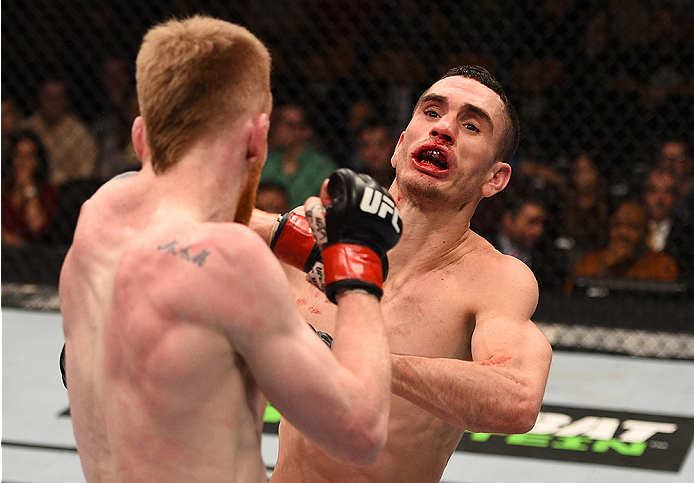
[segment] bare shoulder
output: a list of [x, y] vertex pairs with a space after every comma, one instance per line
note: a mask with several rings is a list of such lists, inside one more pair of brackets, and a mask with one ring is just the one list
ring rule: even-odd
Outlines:
[[[480, 268], [480, 283], [475, 285], [475, 327], [472, 340], [472, 352], [473, 360], [486, 360], [496, 355], [512, 356], [517, 364], [526, 364], [530, 361], [535, 370], [544, 371], [548, 370], [551, 353], [551, 347], [545, 336], [531, 320], [539, 299], [539, 290], [534, 274], [526, 264], [517, 258], [501, 253], [480, 236], [481, 242], [475, 252], [479, 258], [476, 262]], [[546, 371], [543, 377], [546, 381]]]
[[192, 229], [178, 233], [174, 230], [159, 234], [152, 239], [150, 249], [155, 256], [152, 258], [161, 270], [170, 275], [177, 281], [186, 285], [196, 283], [203, 287], [242, 282], [244, 286], [263, 282], [271, 265], [277, 264], [268, 247], [258, 235], [244, 225], [233, 223], [205, 223], [195, 225]]
[[129, 246], [118, 269], [118, 287], [132, 286], [148, 293], [149, 298], [157, 309], [176, 319], [223, 325], [230, 320], [242, 322], [252, 316], [259, 294], [272, 294], [283, 279], [283, 272], [278, 262], [260, 237], [246, 226], [234, 223], [197, 223], [185, 225], [174, 225], [150, 232]]
[[[516, 311], [529, 319], [536, 307], [539, 295], [539, 291], [536, 279], [531, 269], [523, 262], [515, 257], [503, 254], [497, 250], [486, 240], [476, 234], [475, 247], [471, 253], [470, 261], [474, 268], [475, 286], [486, 295], [478, 300], [483, 304], [490, 304], [487, 308], [503, 306], [511, 310]], [[503, 297], [504, 304], [499, 304], [500, 297]]]

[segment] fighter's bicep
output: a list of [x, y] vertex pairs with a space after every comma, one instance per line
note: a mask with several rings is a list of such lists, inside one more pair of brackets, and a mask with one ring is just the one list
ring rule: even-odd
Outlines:
[[333, 383], [329, 375], [335, 375], [339, 368], [328, 347], [306, 323], [300, 323], [285, 330], [268, 332], [262, 339], [256, 339], [244, 349], [242, 354], [261, 390], [277, 409], [291, 417], [294, 409], [289, 405], [296, 400], [313, 400], [321, 392], [328, 390]]
[[302, 317], [296, 305], [294, 293], [287, 278], [285, 269], [267, 247], [248, 246], [240, 243], [235, 251], [226, 261], [228, 267], [223, 278], [227, 283], [217, 295], [225, 300], [223, 310], [229, 315], [226, 329], [242, 354], [247, 358], [270, 359], [284, 353], [284, 347], [308, 344], [319, 349], [328, 349]]
[[329, 348], [301, 316], [297, 308], [293, 306], [285, 311], [267, 310], [260, 320], [248, 329], [247, 335], [237, 338], [244, 342], [237, 346], [259, 388], [278, 411], [289, 420], [300, 427], [309, 428], [314, 422], [324, 420], [329, 416], [317, 417], [320, 412], [337, 404], [342, 393], [339, 386], [340, 374], [344, 370], [333, 356]]
[[490, 285], [490, 293], [483, 297], [476, 314], [475, 328], [472, 335], [471, 346], [473, 361], [485, 360], [500, 354], [507, 354], [522, 353], [525, 340], [528, 335], [535, 335], [536, 328], [530, 319], [537, 305], [538, 297], [537, 283], [530, 269], [520, 261], [506, 259], [506, 264], [503, 276], [494, 281], [493, 289]]
[[258, 333], [280, 331], [292, 324], [297, 324], [300, 317], [298, 313], [291, 288], [284, 270], [267, 246], [253, 244], [254, 237], [252, 233], [250, 239], [239, 243], [232, 253], [227, 253], [224, 262], [225, 267], [217, 267], [224, 272], [220, 279], [217, 296], [223, 298], [222, 310], [228, 315], [227, 322], [230, 331], [238, 332], [235, 336], [240, 339]]

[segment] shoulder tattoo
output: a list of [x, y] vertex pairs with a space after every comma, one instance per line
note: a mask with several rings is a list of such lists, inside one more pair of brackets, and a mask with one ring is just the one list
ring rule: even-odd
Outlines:
[[172, 240], [171, 242], [158, 246], [156, 250], [161, 251], [197, 265], [201, 267], [204, 265], [211, 252], [205, 249], [200, 249], [195, 255], [192, 251], [192, 245], [189, 245], [181, 247], [177, 240]]

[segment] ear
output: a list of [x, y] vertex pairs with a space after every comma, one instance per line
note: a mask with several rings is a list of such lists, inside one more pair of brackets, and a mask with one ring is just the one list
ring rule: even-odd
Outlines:
[[254, 164], [258, 162], [264, 163], [267, 152], [267, 139], [269, 128], [269, 119], [267, 113], [263, 113], [253, 118], [250, 131], [246, 156], [250, 164]]
[[511, 176], [511, 168], [509, 164], [498, 161], [493, 166], [491, 178], [482, 187], [482, 195], [485, 197], [490, 197], [504, 189], [507, 185]]
[[391, 166], [396, 169], [396, 159], [403, 141], [404, 137], [404, 132], [401, 133], [393, 154], [391, 158]]
[[131, 137], [134, 149], [136, 153], [143, 163], [150, 154], [150, 150], [147, 141], [143, 119], [141, 116], [137, 116], [134, 121], [131, 131]]

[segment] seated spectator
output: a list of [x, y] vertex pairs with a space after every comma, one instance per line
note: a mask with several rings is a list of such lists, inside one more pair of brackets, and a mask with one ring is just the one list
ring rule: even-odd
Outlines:
[[680, 139], [669, 139], [662, 144], [656, 161], [656, 165], [665, 169], [671, 170], [677, 183], [676, 195], [677, 197], [675, 204], [674, 211], [675, 216], [682, 218], [693, 215], [689, 211], [689, 206], [691, 201], [694, 196], [694, 159], [689, 147], [685, 141]]
[[672, 232], [674, 207], [677, 197], [676, 193], [677, 183], [671, 171], [660, 168], [655, 168], [647, 175], [642, 196], [648, 215], [648, 232], [646, 240], [649, 249], [657, 253], [663, 252], [668, 244], [668, 240]]
[[140, 161], [133, 147], [131, 140], [131, 130], [134, 120], [139, 114], [139, 107], [136, 93], [132, 91], [119, 109], [115, 107], [93, 125], [98, 145], [98, 156], [93, 177], [104, 183], [122, 172], [139, 170], [141, 165]]
[[18, 108], [15, 102], [7, 97], [2, 99], [0, 120], [1, 130], [0, 128], [2, 143], [2, 161], [8, 159], [11, 148], [12, 139], [11, 138], [12, 134], [16, 131], [18, 124], [22, 117]]
[[[517, 177], [515, 171], [503, 193], [503, 196], [498, 196], [486, 197], [481, 200], [471, 219], [470, 226], [471, 230], [482, 236], [486, 239], [492, 241], [497, 233], [502, 214], [506, 209], [507, 201], [530, 191], [534, 192], [537, 191], [529, 186], [526, 179], [522, 175]], [[547, 208], [543, 200], [542, 204]]]
[[375, 117], [376, 111], [374, 104], [367, 98], [361, 98], [355, 100], [349, 107], [345, 116], [340, 124], [338, 131], [341, 145], [339, 149], [344, 153], [342, 158], [338, 158], [342, 166], [358, 171], [361, 167], [358, 157], [358, 134], [361, 128], [366, 122]]
[[593, 251], [602, 246], [606, 243], [609, 223], [609, 204], [607, 184], [597, 167], [593, 158], [588, 154], [584, 152], [576, 156], [571, 162], [570, 170], [566, 185], [561, 190], [562, 211], [561, 224], [561, 232], [567, 243], [572, 262], [582, 255], [589, 251]]
[[100, 92], [99, 113], [96, 118], [100, 118], [107, 117], [113, 114], [117, 114], [126, 109], [134, 88], [134, 76], [131, 67], [131, 62], [115, 54], [111, 54], [104, 59], [101, 65], [99, 78]]
[[303, 204], [308, 197], [319, 195], [323, 180], [330, 176], [337, 166], [333, 160], [325, 154], [319, 151], [311, 141], [313, 130], [307, 119], [305, 108], [297, 104], [285, 104], [277, 109], [272, 121], [267, 160], [261, 175], [261, 182], [268, 181], [275, 181], [285, 186], [288, 193], [290, 205], [294, 207]]
[[49, 182], [49, 169], [46, 152], [39, 137], [31, 131], [23, 130], [12, 135], [6, 173], [2, 181], [2, 245], [18, 247], [39, 241], [49, 228], [57, 213], [58, 207], [58, 197], [56, 189]]
[[51, 175], [50, 182], [57, 187], [69, 181], [88, 178], [92, 176], [97, 156], [97, 147], [96, 142], [85, 124], [70, 112], [67, 83], [61, 79], [48, 79], [41, 86], [38, 98], [38, 110], [22, 123], [23, 127], [30, 129], [38, 134], [47, 150]]
[[649, 249], [646, 242], [648, 232], [647, 223], [648, 218], [646, 209], [639, 201], [629, 200], [622, 203], [611, 216], [611, 220], [608, 241], [606, 246], [583, 256], [573, 265], [573, 275], [581, 277], [594, 277], [617, 278], [670, 282], [677, 281], [679, 274], [679, 270], [675, 259], [665, 252], [658, 253]]
[[671, 171], [661, 168], [654, 168], [648, 174], [645, 180], [642, 198], [648, 214], [648, 227], [647, 244], [650, 250], [657, 253], [665, 252], [671, 255], [677, 261], [681, 275], [688, 279], [692, 271], [692, 261], [694, 249], [694, 227], [690, 222], [675, 215], [675, 205], [677, 198], [677, 182]]
[[391, 159], [399, 137], [393, 133], [389, 126], [373, 118], [366, 121], [359, 130], [357, 137], [357, 148], [356, 153], [357, 167], [357, 171], [368, 174], [386, 188], [390, 187], [395, 177], [395, 170], [391, 163]]
[[261, 182], [258, 187], [256, 196], [255, 207], [261, 210], [271, 213], [278, 213], [283, 214], [295, 207], [290, 206], [286, 188], [282, 184], [275, 182]]
[[565, 169], [561, 169], [561, 164], [569, 164], [561, 157], [553, 158], [548, 151], [548, 147], [531, 139], [525, 141], [521, 140], [519, 147], [511, 163], [516, 185], [520, 185], [520, 190], [530, 190], [541, 195], [548, 213], [548, 217], [545, 227], [545, 232], [555, 238], [561, 234], [559, 216], [561, 205], [561, 199], [560, 192], [566, 185]]
[[504, 205], [497, 231], [489, 241], [502, 253], [516, 257], [528, 265], [533, 272], [541, 289], [562, 289], [566, 273], [566, 268], [564, 255], [554, 248], [554, 242], [545, 237], [545, 226], [548, 216], [544, 201], [539, 194], [522, 192], [515, 194], [507, 194], [504, 198]]

